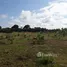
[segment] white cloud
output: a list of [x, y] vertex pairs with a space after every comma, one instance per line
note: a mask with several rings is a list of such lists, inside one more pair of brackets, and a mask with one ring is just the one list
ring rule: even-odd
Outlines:
[[67, 27], [67, 0], [55, 0], [51, 2], [48, 4], [49, 5], [45, 7], [38, 10], [40, 11], [36, 12], [38, 11], [24, 11], [23, 9], [19, 17], [15, 18], [12, 18], [11, 22], [10, 20], [10, 24], [14, 25], [12, 24], [18, 24], [19, 26], [23, 26], [27, 24], [31, 25], [31, 27], [36, 27], [37, 26], [42, 27], [46, 28], [45, 27], [49, 29], [58, 28], [60, 28], [65, 27], [63, 28]]
[[8, 15], [2, 14], [1, 16], [0, 14], [0, 18], [4, 18], [3, 19], [8, 17]]

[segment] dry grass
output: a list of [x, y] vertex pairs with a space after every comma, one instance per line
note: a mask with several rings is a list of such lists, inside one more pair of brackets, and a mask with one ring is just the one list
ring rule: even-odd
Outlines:
[[[36, 55], [38, 52], [42, 52], [46, 54], [47, 53], [53, 53], [58, 55], [59, 56], [55, 58], [55, 61], [57, 65], [60, 65], [58, 66], [54, 66], [57, 67], [67, 67], [67, 40], [65, 39], [64, 41], [62, 37], [61, 40], [56, 38], [56, 39], [53, 37], [51, 36], [54, 34], [50, 33], [49, 36], [47, 36], [49, 35], [45, 33], [41, 34], [44, 35], [44, 41], [43, 42], [45, 43], [41, 44], [43, 43], [39, 44], [34, 43], [36, 44], [32, 44], [30, 43], [34, 40], [32, 39], [36, 37], [38, 33], [28, 33], [30, 32], [22, 33], [15, 32], [13, 33], [8, 33], [8, 35], [5, 33], [0, 33], [0, 67], [36, 67], [36, 61], [35, 63], [36, 59]], [[6, 37], [7, 36], [9, 37]]]

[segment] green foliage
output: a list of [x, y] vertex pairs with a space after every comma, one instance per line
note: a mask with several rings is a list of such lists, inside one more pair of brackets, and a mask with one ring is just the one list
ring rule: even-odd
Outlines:
[[36, 37], [37, 39], [37, 43], [40, 44], [44, 44], [44, 34], [40, 33], [38, 33]]
[[40, 57], [38, 58], [37, 56], [37, 60], [36, 63], [38, 67], [45, 67], [43, 66], [48, 67], [54, 67], [54, 58], [51, 56], [43, 56], [45, 57]]
[[44, 35], [42, 33], [38, 33], [37, 36], [37, 40], [41, 41], [44, 40]]
[[41, 44], [44, 44], [44, 34], [43, 33], [39, 33], [35, 36], [37, 37], [33, 37], [32, 42], [32, 44], [39, 44], [37, 45]]
[[67, 34], [67, 29], [63, 29], [63, 28], [55, 33], [57, 34], [55, 35], [62, 37], [66, 36]]

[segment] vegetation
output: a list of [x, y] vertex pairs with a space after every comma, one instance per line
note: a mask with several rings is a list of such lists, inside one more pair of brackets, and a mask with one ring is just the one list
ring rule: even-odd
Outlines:
[[51, 32], [60, 32], [58, 33], [64, 32], [62, 34], [64, 35], [65, 34], [66, 36], [67, 30], [66, 28], [62, 29], [64, 28], [60, 29], [53, 29], [51, 30], [44, 28], [37, 27], [31, 28], [30, 25], [26, 25], [22, 28], [18, 28], [20, 27], [18, 25], [14, 25], [10, 28], [6, 27], [8, 28], [2, 28], [0, 25], [0, 32], [6, 33], [17, 32], [46, 32], [44, 33]]
[[[67, 34], [67, 29], [62, 29], [50, 30], [39, 28], [33, 28], [35, 29], [30, 28], [30, 26], [28, 25], [26, 26], [22, 29], [20, 28], [16, 25], [15, 25], [10, 28], [2, 28], [1, 26], [0, 33], [0, 67], [67, 67], [67, 36], [66, 32]], [[40, 52], [44, 53], [41, 55], [46, 54], [51, 54], [54, 56], [45, 56], [37, 57], [37, 53], [39, 52]]]
[[48, 67], [54, 67], [54, 60], [52, 56], [43, 56], [45, 57], [41, 57], [37, 58], [36, 64], [37, 62], [37, 67], [45, 67], [43, 66]]

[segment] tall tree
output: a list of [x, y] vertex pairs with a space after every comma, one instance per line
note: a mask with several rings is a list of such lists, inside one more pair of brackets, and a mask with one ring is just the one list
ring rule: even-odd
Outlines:
[[15, 25], [10, 28], [14, 29], [18, 29], [19, 27], [19, 26], [15, 24]]
[[30, 25], [26, 25], [22, 28], [25, 29], [30, 29]]
[[0, 28], [1, 29], [2, 29], [1, 25]]

